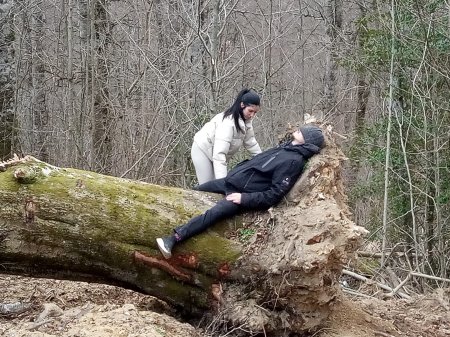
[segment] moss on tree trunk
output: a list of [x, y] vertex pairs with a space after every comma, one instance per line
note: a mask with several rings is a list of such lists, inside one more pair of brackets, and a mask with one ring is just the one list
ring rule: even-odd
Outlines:
[[[127, 180], [74, 169], [58, 168], [29, 157], [4, 165], [0, 177], [0, 227], [1, 239], [0, 259], [5, 272], [26, 273], [56, 278], [61, 277], [73, 279], [87, 278], [101, 282], [117, 283], [149, 293], [190, 310], [209, 308], [208, 298], [212, 284], [220, 278], [218, 271], [224, 264], [232, 264], [240, 254], [240, 246], [212, 231], [194, 238], [177, 247], [174, 259], [168, 263], [162, 257], [155, 244], [156, 237], [170, 233], [172, 228], [207, 209], [214, 203], [214, 197], [203, 193]], [[230, 222], [215, 227], [219, 232], [227, 229]]]

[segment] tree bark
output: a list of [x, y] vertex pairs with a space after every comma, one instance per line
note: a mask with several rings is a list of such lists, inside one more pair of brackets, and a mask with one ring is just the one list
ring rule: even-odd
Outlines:
[[[173, 258], [165, 260], [157, 250], [155, 238], [170, 233], [170, 229], [214, 205], [217, 196], [211, 194], [155, 185], [107, 176], [80, 170], [55, 167], [30, 157], [0, 163], [0, 256], [2, 272], [113, 283], [149, 293], [178, 306], [191, 314], [212, 310], [223, 316], [223, 320], [255, 332], [281, 332], [287, 330], [299, 333], [315, 329], [325, 322], [340, 292], [338, 280], [343, 267], [353, 255], [365, 230], [349, 221], [340, 175], [340, 166], [343, 156], [331, 148], [310, 160], [306, 171], [283, 203], [269, 212], [253, 212], [216, 225], [205, 233], [190, 239], [175, 247]], [[254, 235], [245, 243], [237, 241], [253, 231]]]

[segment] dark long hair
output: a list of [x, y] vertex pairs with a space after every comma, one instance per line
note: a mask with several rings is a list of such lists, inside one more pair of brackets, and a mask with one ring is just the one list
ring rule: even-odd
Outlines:
[[[250, 89], [246, 88], [241, 90], [237, 96], [234, 102], [224, 113], [223, 119], [229, 116], [233, 116], [234, 121], [237, 131], [244, 132], [239, 124], [239, 118], [244, 119], [243, 114], [243, 110], [247, 106], [251, 105], [255, 105], [260, 106], [260, 99], [257, 93]], [[241, 101], [244, 105], [244, 108], [241, 105]]]

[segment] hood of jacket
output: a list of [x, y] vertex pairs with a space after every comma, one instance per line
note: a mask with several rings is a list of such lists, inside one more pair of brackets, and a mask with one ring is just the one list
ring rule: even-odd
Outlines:
[[280, 146], [284, 148], [284, 149], [288, 151], [292, 151], [296, 152], [300, 154], [306, 159], [307, 159], [320, 152], [321, 150], [319, 147], [313, 144], [307, 143], [299, 145], [293, 145], [292, 142], [288, 142], [281, 145]]

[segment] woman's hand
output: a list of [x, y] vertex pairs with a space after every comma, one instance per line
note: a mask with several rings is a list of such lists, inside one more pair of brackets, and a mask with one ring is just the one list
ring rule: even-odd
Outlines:
[[240, 204], [241, 202], [241, 193], [232, 193], [226, 196], [226, 200], [230, 201], [236, 204]]

